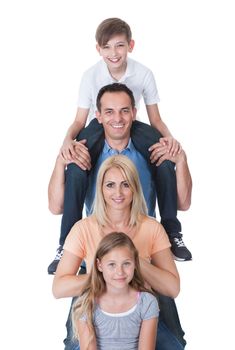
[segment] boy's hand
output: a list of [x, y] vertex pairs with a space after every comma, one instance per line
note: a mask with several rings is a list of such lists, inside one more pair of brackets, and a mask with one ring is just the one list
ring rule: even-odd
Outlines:
[[64, 160], [68, 162], [72, 162], [75, 159], [76, 153], [74, 146], [74, 145], [76, 141], [75, 141], [71, 139], [65, 139], [62, 146], [60, 150], [60, 153]]
[[149, 148], [150, 153], [151, 151], [150, 159], [151, 163], [153, 163], [157, 162], [156, 165], [160, 165], [163, 161], [164, 160], [176, 157], [177, 155], [181, 153], [182, 149], [182, 148], [179, 142], [169, 135], [168, 137], [164, 137], [160, 138], [159, 142], [156, 143]]
[[179, 153], [181, 152], [182, 148], [179, 142], [171, 136], [168, 136], [160, 138], [159, 142], [164, 146], [167, 146], [168, 150], [169, 154], [174, 157], [175, 156]]
[[151, 151], [150, 159], [151, 163], [153, 163], [157, 162], [159, 158], [163, 156], [164, 154], [168, 153], [168, 146], [162, 142], [163, 143], [158, 142], [154, 144], [149, 148], [150, 153]]
[[61, 156], [67, 164], [70, 163], [74, 163], [78, 165], [82, 170], [90, 170], [91, 168], [91, 160], [89, 152], [87, 147], [85, 146], [86, 140], [80, 140], [82, 141], [77, 141], [67, 142], [66, 145], [69, 145], [69, 148], [63, 148], [63, 147], [65, 143], [63, 145], [60, 151]]
[[76, 154], [74, 158], [75, 158], [75, 160], [74, 162], [83, 170], [90, 170], [91, 168], [91, 158], [87, 147], [85, 146], [86, 140], [84, 139], [85, 140], [78, 141], [74, 141], [74, 146], [75, 154]]
[[176, 154], [177, 155], [173, 156], [168, 152], [167, 152], [159, 158], [156, 164], [156, 166], [159, 166], [163, 161], [168, 160], [169, 160], [176, 164], [176, 165], [180, 163], [181, 162], [185, 162], [186, 157], [185, 153], [183, 149], [181, 149], [181, 152]]

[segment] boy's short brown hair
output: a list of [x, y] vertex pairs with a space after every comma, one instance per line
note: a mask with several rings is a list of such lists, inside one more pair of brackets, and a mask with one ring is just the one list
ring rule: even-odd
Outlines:
[[99, 46], [103, 46], [107, 44], [107, 43], [114, 35], [123, 34], [125, 35], [128, 43], [130, 43], [131, 39], [132, 39], [132, 35], [130, 27], [126, 22], [118, 18], [109, 18], [101, 22], [96, 31], [96, 33], [95, 37], [97, 42]]

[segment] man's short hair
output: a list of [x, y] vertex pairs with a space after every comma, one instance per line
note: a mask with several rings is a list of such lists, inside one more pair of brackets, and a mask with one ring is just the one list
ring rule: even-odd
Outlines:
[[127, 42], [130, 43], [130, 42], [132, 38], [132, 33], [129, 25], [124, 21], [118, 18], [109, 18], [101, 22], [96, 31], [96, 33], [95, 37], [97, 42], [101, 47], [107, 44], [107, 43], [113, 36], [118, 35], [124, 34], [126, 37]]
[[101, 99], [105, 92], [113, 93], [122, 92], [126, 93], [129, 97], [131, 101], [131, 104], [132, 108], [135, 108], [135, 101], [134, 96], [132, 92], [125, 84], [119, 83], [112, 83], [114, 84], [109, 84], [104, 86], [99, 90], [96, 101], [97, 110], [100, 112], [101, 112]]

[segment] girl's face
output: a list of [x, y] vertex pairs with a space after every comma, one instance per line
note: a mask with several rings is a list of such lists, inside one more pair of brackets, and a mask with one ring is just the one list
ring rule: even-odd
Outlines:
[[132, 253], [129, 248], [124, 246], [125, 247], [118, 247], [113, 249], [101, 259], [102, 260], [97, 259], [97, 264], [98, 270], [102, 272], [107, 288], [117, 289], [126, 288], [133, 278], [135, 267], [134, 257]]
[[130, 188], [129, 184], [123, 174], [119, 169], [114, 167], [110, 169], [106, 172], [104, 177], [102, 189], [103, 189], [103, 194], [106, 205], [108, 209], [115, 209], [117, 210], [130, 209], [131, 204], [133, 199], [133, 194]]

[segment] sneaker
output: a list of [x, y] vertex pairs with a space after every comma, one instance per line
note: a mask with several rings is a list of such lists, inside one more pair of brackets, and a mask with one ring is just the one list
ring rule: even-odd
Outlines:
[[182, 238], [182, 234], [178, 233], [176, 234], [174, 234], [170, 237], [169, 237], [171, 245], [171, 250], [174, 256], [174, 259], [178, 261], [187, 261], [192, 260], [192, 255], [185, 245]]
[[63, 247], [61, 246], [59, 246], [57, 250], [56, 255], [54, 259], [50, 265], [48, 267], [48, 274], [50, 275], [55, 274], [58, 264], [63, 254]]

